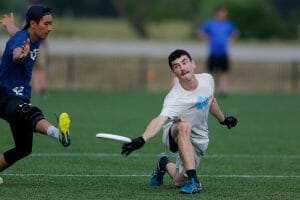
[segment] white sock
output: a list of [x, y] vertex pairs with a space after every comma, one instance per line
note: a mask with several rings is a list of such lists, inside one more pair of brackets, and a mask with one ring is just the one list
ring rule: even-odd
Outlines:
[[59, 139], [59, 131], [56, 127], [52, 126], [50, 126], [47, 130], [47, 135], [48, 135], [53, 138]]

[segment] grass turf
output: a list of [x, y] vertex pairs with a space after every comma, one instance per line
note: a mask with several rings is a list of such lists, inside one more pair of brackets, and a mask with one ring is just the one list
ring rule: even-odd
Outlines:
[[[226, 199], [300, 199], [300, 150], [299, 145], [300, 137], [298, 128], [300, 108], [299, 106], [300, 96], [292, 95], [266, 95], [262, 94], [242, 95], [233, 95], [224, 99], [219, 99], [219, 105], [226, 114], [237, 116], [239, 120], [238, 127], [230, 130], [218, 124], [214, 118], [210, 116], [209, 122], [210, 130], [210, 145], [198, 171], [199, 178], [206, 189], [204, 193], [190, 196], [179, 194], [177, 189], [173, 187], [169, 178], [165, 177], [165, 184], [159, 188], [151, 188], [148, 183], [156, 161], [156, 155], [160, 152], [167, 151], [161, 144], [161, 139], [160, 135], [152, 139], [141, 149], [126, 157], [120, 155], [121, 144], [117, 142], [105, 141], [95, 138], [96, 132], [110, 132], [123, 134], [133, 138], [140, 135], [150, 120], [159, 114], [164, 97], [164, 93], [152, 93], [139, 91], [125, 92], [51, 92], [47, 100], [34, 96], [31, 102], [41, 108], [48, 119], [55, 124], [55, 115], [67, 110], [72, 119], [71, 129], [72, 145], [68, 148], [64, 148], [54, 140], [38, 134], [34, 136], [33, 154], [27, 158], [21, 160], [1, 174], [5, 183], [0, 186], [1, 199], [133, 199]], [[13, 146], [12, 137], [7, 124], [1, 120], [0, 151], [4, 151]], [[175, 159], [171, 154], [171, 160]]]

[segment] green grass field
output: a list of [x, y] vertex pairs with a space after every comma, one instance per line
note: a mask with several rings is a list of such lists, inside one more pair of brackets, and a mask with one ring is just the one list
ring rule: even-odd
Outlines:
[[[151, 188], [148, 184], [150, 177], [155, 165], [157, 153], [168, 151], [162, 146], [160, 135], [150, 141], [141, 149], [126, 157], [120, 155], [121, 144], [117, 142], [99, 140], [94, 137], [97, 132], [111, 132], [123, 134], [132, 137], [139, 136], [152, 118], [159, 114], [164, 94], [134, 91], [130, 92], [59, 92], [51, 92], [47, 100], [34, 96], [32, 102], [42, 108], [49, 120], [55, 123], [55, 115], [66, 110], [72, 118], [71, 130], [72, 138], [72, 145], [68, 148], [64, 148], [56, 141], [46, 136], [36, 134], [34, 138], [33, 154], [17, 163], [13, 166], [0, 174], [4, 180], [4, 184], [0, 185], [0, 200], [17, 199], [70, 199], [74, 200], [91, 199], [193, 199], [293, 199], [300, 199], [300, 137], [299, 130], [300, 96], [276, 95], [233, 95], [228, 98], [219, 100], [219, 104], [225, 113], [234, 115], [239, 118], [239, 123], [237, 128], [229, 130], [218, 124], [214, 118], [210, 117], [210, 144], [206, 155], [203, 159], [198, 174], [205, 189], [204, 193], [193, 195], [183, 195], [172, 185], [169, 177], [165, 177], [165, 184], [158, 188]], [[0, 152], [5, 151], [13, 145], [12, 137], [7, 124], [1, 120], [0, 125]], [[172, 161], [175, 158], [170, 154]]]

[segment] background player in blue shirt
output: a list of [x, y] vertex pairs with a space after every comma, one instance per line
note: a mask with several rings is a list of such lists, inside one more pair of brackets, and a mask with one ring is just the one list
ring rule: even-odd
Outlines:
[[218, 92], [220, 96], [226, 96], [228, 92], [228, 73], [230, 69], [230, 65], [228, 56], [229, 52], [228, 51], [229, 41], [238, 37], [239, 33], [238, 29], [234, 25], [231, 21], [227, 20], [227, 16], [228, 12], [226, 8], [221, 6], [216, 9], [214, 18], [207, 21], [202, 25], [198, 27], [197, 32], [198, 36], [202, 38], [208, 42], [209, 50], [209, 54], [207, 62], [207, 68], [209, 72], [213, 75], [216, 81], [217, 88], [217, 92]]
[[[15, 33], [8, 41], [2, 56], [0, 67], [0, 117], [6, 120], [10, 125], [15, 144], [15, 147], [3, 153], [0, 157], [0, 172], [4, 170], [19, 160], [29, 155], [32, 150], [32, 146], [33, 132], [38, 132], [49, 136], [58, 139], [62, 145], [66, 147], [70, 145], [69, 129], [70, 123], [70, 119], [67, 113], [60, 114], [58, 121], [58, 128], [54, 127], [51, 123], [46, 120], [41, 110], [37, 107], [30, 105], [31, 87], [30, 83], [32, 75], [32, 69], [37, 57], [39, 47], [41, 40], [45, 39], [52, 30], [52, 17], [50, 8], [46, 8], [42, 6], [33, 6], [28, 9], [26, 16], [26, 24], [23, 29]], [[4, 24], [10, 20], [1, 20], [3, 25], [12, 30], [19, 30], [11, 23]]]

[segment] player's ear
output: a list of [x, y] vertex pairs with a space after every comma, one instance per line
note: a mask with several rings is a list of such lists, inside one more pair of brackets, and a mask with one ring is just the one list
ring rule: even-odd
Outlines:
[[34, 20], [30, 20], [30, 27], [34, 28], [38, 25], [37, 24]]
[[176, 75], [172, 67], [171, 72], [173, 77], [176, 77]]
[[191, 63], [194, 70], [196, 68], [196, 64], [194, 60], [191, 61]]

